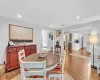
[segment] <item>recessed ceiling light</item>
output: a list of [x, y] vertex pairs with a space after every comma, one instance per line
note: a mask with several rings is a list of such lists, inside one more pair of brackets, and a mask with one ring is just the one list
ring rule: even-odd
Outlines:
[[76, 19], [79, 19], [80, 17], [81, 16], [77, 16]]
[[19, 18], [23, 17], [19, 14], [16, 16]]
[[52, 25], [49, 26], [52, 27]]

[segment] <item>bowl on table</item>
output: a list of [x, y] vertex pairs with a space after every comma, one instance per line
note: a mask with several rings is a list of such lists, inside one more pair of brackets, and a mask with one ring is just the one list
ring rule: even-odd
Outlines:
[[40, 52], [39, 57], [42, 58], [46, 57], [47, 53], [41, 53]]

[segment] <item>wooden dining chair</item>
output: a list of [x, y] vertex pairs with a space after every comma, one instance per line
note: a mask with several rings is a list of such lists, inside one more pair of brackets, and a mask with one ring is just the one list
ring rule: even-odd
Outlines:
[[63, 52], [65, 53], [60, 54], [60, 59], [59, 63], [55, 69], [61, 70], [63, 72], [64, 69], [62, 68], [64, 68], [66, 55], [66, 51]]
[[[60, 55], [60, 65], [59, 63], [60, 68], [59, 69], [50, 74], [49, 75], [49, 80], [50, 80], [51, 77], [56, 77], [60, 78], [60, 75], [61, 77], [64, 72], [64, 68], [66, 55], [66, 51], [64, 51], [64, 53]], [[58, 71], [59, 71], [62, 71], [60, 73], [58, 72]], [[56, 69], [56, 68], [55, 67], [55, 69]]]
[[[20, 65], [21, 69], [20, 67], [21, 75], [21, 80], [46, 80], [46, 61], [40, 62], [27, 62], [21, 61]], [[39, 77], [37, 78], [31, 77], [36, 75], [38, 76], [42, 76], [44, 77]], [[26, 69], [27, 67], [28, 71], [23, 70]]]
[[62, 73], [64, 72], [65, 61], [66, 59], [66, 51], [64, 51], [60, 56], [60, 62]]
[[21, 50], [18, 52], [19, 62], [25, 58], [25, 52], [23, 48], [22, 50]]

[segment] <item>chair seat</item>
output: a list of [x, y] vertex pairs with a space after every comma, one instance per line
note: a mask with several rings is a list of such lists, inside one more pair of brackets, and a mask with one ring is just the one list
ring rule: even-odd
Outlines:
[[61, 65], [58, 64], [56, 68], [53, 69], [61, 69]]
[[54, 69], [52, 70], [47, 72], [48, 76], [50, 74], [62, 74], [62, 70], [61, 69], [57, 70], [59, 69]]
[[[22, 80], [24, 79], [27, 80], [46, 80], [46, 61], [38, 62], [27, 62], [21, 61], [20, 63], [21, 77]], [[41, 77], [42, 76], [44, 77]]]
[[62, 73], [62, 69], [61, 69], [60, 65], [56, 65], [58, 66], [52, 70], [48, 71], [50, 73]]
[[66, 72], [63, 74], [54, 74], [56, 73], [52, 74], [49, 74], [49, 80], [74, 80], [74, 79], [71, 75]]

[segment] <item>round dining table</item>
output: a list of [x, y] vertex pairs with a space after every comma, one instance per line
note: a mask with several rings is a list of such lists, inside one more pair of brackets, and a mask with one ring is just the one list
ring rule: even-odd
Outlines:
[[46, 60], [46, 71], [49, 71], [55, 68], [58, 64], [60, 60], [60, 56], [56, 54], [51, 53], [53, 52], [48, 52], [45, 57], [39, 57], [39, 54], [35, 53], [28, 56], [22, 61], [27, 62], [38, 62]]

